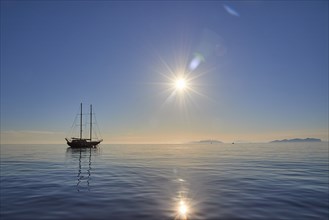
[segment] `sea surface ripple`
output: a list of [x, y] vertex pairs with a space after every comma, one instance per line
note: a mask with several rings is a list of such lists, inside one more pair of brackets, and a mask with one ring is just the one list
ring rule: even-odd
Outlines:
[[10, 219], [141, 219], [289, 219], [328, 219], [329, 213], [328, 172], [328, 142], [320, 143], [225, 144], [148, 145], [101, 145], [96, 149], [72, 149], [62, 145], [1, 145], [1, 182], [0, 193], [1, 203], [0, 216], [1, 220]]

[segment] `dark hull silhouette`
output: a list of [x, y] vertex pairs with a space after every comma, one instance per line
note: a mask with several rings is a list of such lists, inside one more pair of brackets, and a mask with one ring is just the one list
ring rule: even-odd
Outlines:
[[66, 139], [68, 145], [73, 148], [92, 148], [97, 146], [102, 140], [95, 141], [91, 141], [87, 139], [76, 139], [70, 140]]

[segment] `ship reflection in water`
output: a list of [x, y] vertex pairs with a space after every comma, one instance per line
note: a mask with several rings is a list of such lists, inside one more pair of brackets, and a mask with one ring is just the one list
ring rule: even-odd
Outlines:
[[92, 162], [92, 157], [98, 155], [100, 150], [99, 148], [74, 148], [68, 147], [66, 151], [67, 156], [71, 158], [72, 160], [71, 159], [72, 166], [76, 166], [76, 174], [75, 176], [76, 180], [76, 184], [75, 186], [77, 191], [86, 190], [90, 191], [91, 186]]

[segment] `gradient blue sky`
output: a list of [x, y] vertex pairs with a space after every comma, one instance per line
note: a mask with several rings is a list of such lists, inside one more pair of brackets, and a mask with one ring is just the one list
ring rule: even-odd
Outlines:
[[[160, 2], [144, 1], [59, 1], [1, 1], [1, 143], [64, 143], [64, 138], [78, 110], [80, 102], [93, 103], [105, 143], [180, 143], [210, 138], [225, 141], [262, 141], [298, 137], [316, 137], [328, 141], [328, 1], [164, 1]], [[172, 77], [171, 71], [178, 75], [187, 70], [195, 52], [201, 53], [205, 60], [194, 70], [190, 71], [190, 77], [195, 77], [190, 86], [199, 93], [188, 91], [180, 96], [168, 98], [172, 92], [167, 76]]]

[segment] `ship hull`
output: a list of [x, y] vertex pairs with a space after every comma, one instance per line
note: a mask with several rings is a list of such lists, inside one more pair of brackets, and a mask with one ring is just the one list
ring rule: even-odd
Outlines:
[[101, 140], [97, 141], [91, 141], [84, 139], [79, 139], [77, 140], [70, 140], [72, 141], [67, 140], [67, 143], [70, 147], [75, 148], [90, 148], [97, 147], [98, 144], [100, 144]]

